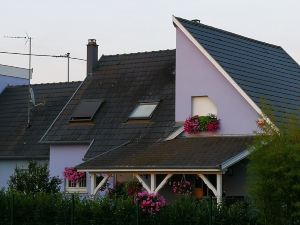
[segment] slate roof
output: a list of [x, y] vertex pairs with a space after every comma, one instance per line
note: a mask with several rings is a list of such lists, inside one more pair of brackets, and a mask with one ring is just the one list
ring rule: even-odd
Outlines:
[[280, 123], [287, 114], [298, 114], [300, 103], [300, 66], [279, 46], [269, 44], [242, 36], [229, 32], [199, 23], [180, 18], [176, 18], [187, 30], [207, 51], [222, 67], [258, 106], [263, 102], [261, 98], [264, 98], [266, 105], [271, 105], [274, 112], [274, 122]]
[[71, 82], [69, 83], [37, 84], [32, 85], [35, 94], [36, 104], [43, 103], [31, 109], [31, 127], [27, 129], [27, 119], [28, 87], [27, 85], [15, 86], [9, 86], [4, 90], [0, 96], [0, 158], [49, 158], [49, 145], [39, 144], [38, 142], [47, 129], [71, 96], [79, 86], [80, 82]]
[[[174, 130], [175, 120], [175, 50], [159, 51], [107, 56], [102, 56], [99, 61], [98, 66], [93, 75], [87, 77], [81, 87], [46, 135], [41, 141], [44, 143], [56, 143], [93, 142], [84, 158], [90, 158], [114, 148], [130, 141], [137, 141], [142, 140], [146, 143], [152, 143], [165, 138]], [[79, 103], [81, 99], [103, 99], [104, 102], [95, 115], [92, 122], [86, 123], [81, 123], [69, 122], [71, 114]], [[151, 119], [147, 121], [128, 121], [128, 117], [139, 101], [152, 101], [160, 100], [160, 102]]]
[[190, 138], [183, 138], [147, 145], [143, 143], [131, 143], [120, 147], [85, 162], [77, 166], [78, 169], [100, 169], [104, 171], [114, 169], [179, 169], [220, 169], [221, 164], [242, 152], [252, 143], [254, 136], [209, 136], [208, 137]]

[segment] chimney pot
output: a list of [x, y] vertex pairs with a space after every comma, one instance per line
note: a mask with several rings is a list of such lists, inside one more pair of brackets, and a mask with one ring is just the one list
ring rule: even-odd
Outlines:
[[93, 71], [93, 70], [97, 64], [98, 60], [98, 46], [96, 42], [96, 39], [88, 39], [87, 50], [87, 76], [92, 75]]

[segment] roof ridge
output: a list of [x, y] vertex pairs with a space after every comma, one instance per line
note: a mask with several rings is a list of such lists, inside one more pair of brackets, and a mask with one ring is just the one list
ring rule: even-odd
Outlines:
[[166, 49], [162, 50], [156, 50], [150, 51], [134, 52], [130, 53], [116, 54], [111, 54], [107, 55], [103, 54], [102, 56], [104, 57], [119, 56], [125, 56], [132, 55], [145, 54], [158, 53], [175, 51], [177, 49]]
[[225, 33], [226, 34], [227, 34], [243, 39], [257, 43], [269, 46], [274, 48], [278, 48], [282, 49], [282, 47], [278, 45], [273, 44], [262, 41], [252, 38], [241, 35], [230, 31], [225, 30], [208, 25], [201, 23], [196, 22], [179, 17], [176, 17], [176, 19], [182, 20], [191, 24], [198, 26], [206, 27], [210, 29]]
[[[32, 84], [29, 86], [44, 86], [49, 85], [47, 86], [52, 85], [58, 85], [69, 84], [73, 84], [83, 82], [81, 81], [71, 81], [69, 82], [62, 82], [46, 83], [42, 83]], [[28, 87], [28, 84], [23, 84], [21, 85], [9, 85], [5, 88], [13, 88], [24, 87]]]

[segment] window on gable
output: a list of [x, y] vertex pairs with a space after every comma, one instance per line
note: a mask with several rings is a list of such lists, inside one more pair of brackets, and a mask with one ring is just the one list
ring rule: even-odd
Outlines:
[[91, 121], [98, 110], [103, 103], [104, 102], [103, 99], [82, 99], [75, 109], [72, 114], [70, 120], [70, 122]]
[[199, 97], [192, 97], [192, 116], [198, 115], [201, 116], [205, 116], [209, 114], [212, 114], [217, 115], [217, 108], [216, 106], [208, 96], [203, 96]]
[[158, 101], [156, 102], [140, 102], [136, 107], [131, 114], [130, 113], [129, 119], [150, 119], [152, 116], [154, 111], [157, 107], [159, 103]]

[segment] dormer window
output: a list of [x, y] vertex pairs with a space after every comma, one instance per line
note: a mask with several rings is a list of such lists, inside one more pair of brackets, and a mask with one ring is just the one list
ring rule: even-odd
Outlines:
[[71, 116], [70, 121], [71, 122], [77, 122], [92, 121], [93, 118], [100, 107], [103, 103], [104, 102], [103, 99], [82, 99], [75, 109]]
[[157, 107], [159, 103], [158, 101], [156, 102], [140, 102], [136, 107], [131, 114], [130, 113], [129, 119], [150, 119], [152, 117], [153, 113]]
[[216, 106], [208, 96], [202, 96], [198, 97], [192, 97], [192, 116], [197, 116], [195, 115], [202, 116], [206, 116], [210, 114], [217, 115], [217, 108]]

